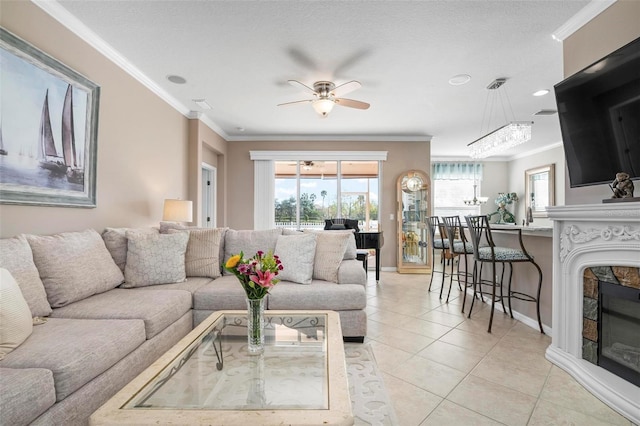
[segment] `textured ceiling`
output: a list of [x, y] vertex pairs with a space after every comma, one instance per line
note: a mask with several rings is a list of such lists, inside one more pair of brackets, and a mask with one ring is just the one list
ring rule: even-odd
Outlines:
[[[466, 144], [481, 136], [482, 128], [504, 124], [502, 111], [492, 124], [483, 118], [489, 83], [497, 77], [507, 77], [505, 88], [514, 114], [507, 106], [507, 119], [534, 120], [532, 142], [506, 152], [510, 155], [538, 149], [561, 141], [557, 115], [533, 117], [540, 109], [556, 109], [552, 86], [562, 80], [562, 43], [553, 40], [550, 35], [586, 5], [587, 1], [298, 1], [97, 1], [58, 1], [67, 10], [141, 72], [188, 109], [203, 113], [228, 140], [255, 139], [328, 139], [423, 140], [432, 137], [432, 156], [467, 156]], [[365, 111], [336, 106], [328, 118], [322, 120], [307, 103], [293, 107], [276, 107], [280, 103], [309, 98], [306, 94], [286, 83], [291, 78], [309, 85], [318, 80], [330, 80], [338, 84], [354, 79], [362, 82], [362, 88], [345, 96], [370, 103], [372, 108]], [[447, 84], [452, 75], [469, 74], [472, 81], [459, 87]], [[183, 86], [170, 83], [165, 77], [174, 73], [188, 80]], [[202, 111], [192, 101], [203, 97], [214, 109]], [[552, 92], [544, 97], [532, 97], [533, 92], [544, 87]]]

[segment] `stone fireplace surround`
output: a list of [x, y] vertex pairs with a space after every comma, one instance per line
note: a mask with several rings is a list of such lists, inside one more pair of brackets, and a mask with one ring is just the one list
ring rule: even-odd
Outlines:
[[621, 266], [640, 267], [640, 202], [621, 202], [617, 203], [548, 207], [548, 216], [554, 221], [553, 242], [553, 319], [552, 342], [545, 353], [547, 358], [570, 374], [589, 391], [608, 405], [635, 423], [640, 425], [640, 388], [598, 366], [592, 364], [582, 358], [583, 294], [583, 275], [587, 267], [617, 265]]

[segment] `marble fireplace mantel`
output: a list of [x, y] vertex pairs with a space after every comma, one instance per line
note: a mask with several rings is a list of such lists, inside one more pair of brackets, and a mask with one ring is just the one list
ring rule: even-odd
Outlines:
[[547, 208], [549, 217], [554, 222], [553, 233], [553, 319], [552, 342], [546, 352], [547, 359], [565, 370], [594, 395], [635, 423], [640, 425], [640, 388], [604, 369], [582, 359], [583, 281], [584, 269], [591, 266], [621, 266], [640, 267], [640, 202], [622, 202], [605, 204], [560, 206]]

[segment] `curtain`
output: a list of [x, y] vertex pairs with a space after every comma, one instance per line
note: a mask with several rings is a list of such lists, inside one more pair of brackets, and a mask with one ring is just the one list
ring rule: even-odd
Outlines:
[[482, 163], [460, 162], [434, 162], [432, 165], [432, 179], [437, 180], [475, 180], [482, 181]]

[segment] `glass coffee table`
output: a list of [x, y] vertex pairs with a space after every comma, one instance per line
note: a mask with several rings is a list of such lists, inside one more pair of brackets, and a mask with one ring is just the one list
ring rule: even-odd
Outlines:
[[91, 416], [90, 425], [148, 425], [167, 424], [246, 425], [250, 424], [271, 425], [354, 425], [349, 393], [342, 336], [338, 314], [332, 311], [265, 311], [265, 349], [262, 355], [248, 355], [247, 348], [246, 311], [220, 311], [211, 315], [171, 349], [113, 397]]

